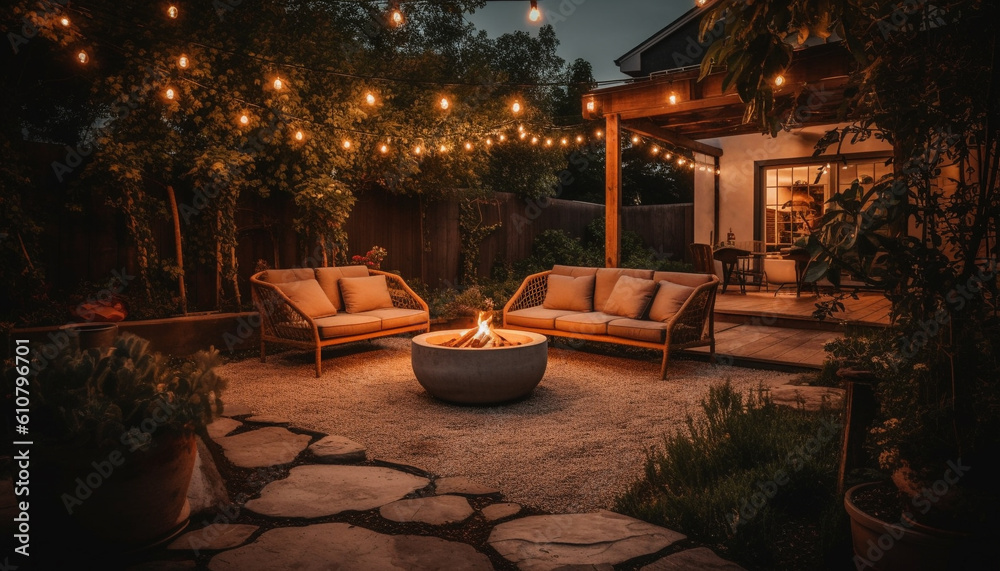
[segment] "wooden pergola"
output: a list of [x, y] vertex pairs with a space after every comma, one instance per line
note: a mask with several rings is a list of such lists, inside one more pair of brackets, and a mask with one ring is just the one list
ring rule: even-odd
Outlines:
[[[595, 90], [583, 95], [583, 115], [587, 120], [605, 118], [606, 173], [606, 267], [618, 267], [620, 258], [622, 190], [621, 139], [624, 130], [714, 158], [715, 165], [714, 220], [714, 235], [719, 237], [719, 159], [724, 151], [702, 140], [759, 132], [756, 125], [743, 123], [745, 105], [733, 88], [723, 92], [722, 87], [725, 69], [714, 71], [699, 82], [699, 68], [693, 67], [653, 74], [648, 78], [612, 87]], [[784, 82], [775, 88], [775, 108], [790, 118], [788, 126], [798, 127], [838, 123], [848, 83], [852, 57], [841, 44], [829, 44], [796, 51], [790, 66], [783, 74]]]

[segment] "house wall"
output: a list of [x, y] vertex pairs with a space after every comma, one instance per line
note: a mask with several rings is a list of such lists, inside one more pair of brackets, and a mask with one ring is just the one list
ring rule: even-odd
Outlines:
[[[707, 144], [721, 148], [723, 152], [720, 162], [719, 221], [719, 236], [711, 236], [714, 229], [714, 176], [699, 172], [695, 179], [695, 221], [694, 236], [696, 242], [707, 242], [711, 239], [716, 243], [724, 239], [731, 227], [738, 241], [753, 239], [754, 220], [757, 213], [754, 209], [754, 185], [757, 172], [754, 162], [781, 159], [807, 159], [812, 157], [815, 145], [825, 133], [838, 125], [826, 125], [798, 129], [791, 132], [781, 132], [774, 138], [765, 135], [753, 134], [703, 140]], [[881, 141], [871, 139], [853, 145], [846, 143], [839, 150], [835, 144], [823, 156], [869, 152], [882, 152], [891, 151], [891, 146]], [[707, 161], [711, 158], [702, 156], [698, 160]]]

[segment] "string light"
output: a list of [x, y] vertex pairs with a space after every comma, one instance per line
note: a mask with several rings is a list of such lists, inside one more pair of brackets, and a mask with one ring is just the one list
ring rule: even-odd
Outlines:
[[450, 107], [450, 103], [448, 99], [444, 97], [440, 100], [439, 105], [442, 110], [446, 110]]
[[500, 134], [498, 138], [500, 142], [504, 142], [506, 140], [506, 136], [504, 134]]
[[525, 128], [523, 125], [519, 125], [518, 130], [520, 133], [524, 133], [525, 132]]
[[719, 168], [715, 169], [715, 174], [717, 175], [721, 174], [721, 169], [717, 169]]
[[189, 60], [187, 56], [185, 55], [181, 55], [178, 59], [178, 67], [182, 69], [186, 69], [189, 65]]
[[634, 144], [638, 144], [640, 140], [638, 136], [634, 136], [631, 138], [631, 142]]
[[347, 139], [345, 139], [342, 143], [342, 147], [346, 150], [347, 150], [351, 149], [352, 145], [351, 141]]
[[283, 87], [283, 83], [281, 79], [280, 78], [276, 78], [273, 83], [273, 86], [275, 90], [281, 90]]
[[671, 105], [676, 105], [678, 101], [678, 97], [675, 93], [671, 93], [668, 97], [668, 100]]
[[671, 160], [672, 156], [672, 153], [668, 152], [665, 155], [665, 160]]
[[373, 93], [369, 92], [368, 92], [365, 97], [366, 103], [371, 106], [376, 104], [376, 99]]
[[548, 146], [552, 146], [553, 142], [553, 140], [551, 139], [546, 139], [545, 145]]
[[167, 10], [167, 12], [168, 16], [172, 19], [176, 19], [178, 16], [179, 12], [177, 7], [172, 5], [170, 5]]
[[77, 56], [77, 60], [82, 64], [86, 64], [89, 60], [89, 56], [86, 51], [82, 50], [78, 52]]
[[67, 27], [69, 26], [71, 22], [70, 22], [69, 18], [64, 16], [59, 20], [62, 26]]
[[685, 160], [683, 158], [679, 158], [677, 162], [677, 163], [679, 166], [683, 166], [685, 164]]
[[569, 142], [567, 138], [562, 138], [561, 141], [562, 146], [567, 146]]
[[442, 153], [446, 153], [448, 150], [446, 146], [447, 145], [442, 144], [441, 146], [440, 144], [439, 151]]
[[591, 100], [586, 103], [586, 108], [588, 112], [594, 112], [596, 108], [596, 104], [595, 101]]
[[584, 137], [582, 135], [578, 135], [576, 138], [576, 142], [578, 143], [582, 143], [584, 141]]
[[393, 26], [401, 26], [404, 22], [404, 18], [397, 1], [393, 1], [390, 5], [390, 21]]
[[512, 112], [516, 114], [520, 112], [521, 110], [521, 104], [517, 101], [515, 101], [512, 106]]
[[774, 82], [775, 86], [779, 87], [783, 85], [785, 82], [785, 78], [783, 75], [779, 74], [774, 78]]
[[422, 153], [422, 149], [421, 146], [417, 145], [414, 150], [414, 152], [416, 155], [420, 155]]
[[464, 145], [465, 150], [470, 151], [473, 149], [473, 145], [470, 142], [466, 142]]
[[387, 145], [383, 143], [380, 147], [379, 150], [381, 154], [386, 154], [388, 151], [389, 150]]
[[519, 136], [522, 140], [526, 138], [527, 137], [527, 133], [525, 132], [521, 132]]
[[244, 114], [242, 114], [239, 119], [240, 124], [245, 126], [249, 124], [249, 119], [248, 115]]
[[658, 154], [660, 150], [658, 146], [654, 145], [651, 151], [654, 155]]
[[595, 132], [597, 138], [601, 138], [603, 137], [603, 133], [601, 130], [597, 130], [596, 133]]
[[493, 145], [493, 141], [492, 138], [487, 138], [485, 142], [488, 148], [489, 147]]
[[294, 136], [294, 137], [296, 141], [302, 141], [304, 138], [304, 134], [301, 130], [297, 130]]
[[537, 0], [531, 0], [530, 5], [529, 16], [529, 20], [533, 22], [538, 22], [541, 18], [541, 13], [539, 9], [537, 4]]
[[169, 100], [173, 100], [175, 97], [175, 90], [172, 88], [167, 88], [165, 92], [165, 98]]

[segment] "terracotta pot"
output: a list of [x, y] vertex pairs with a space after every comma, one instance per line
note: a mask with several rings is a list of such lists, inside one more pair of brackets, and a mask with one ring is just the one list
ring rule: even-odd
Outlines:
[[950, 568], [963, 548], [968, 536], [948, 531], [915, 524], [909, 518], [903, 517], [896, 521], [886, 522], [861, 510], [853, 500], [856, 493], [866, 488], [880, 485], [873, 482], [858, 485], [849, 489], [845, 495], [844, 504], [851, 522], [851, 528], [855, 566], [860, 569], [869, 566], [876, 571], [934, 571]]
[[67, 446], [37, 446], [40, 464], [39, 473], [46, 474], [45, 482], [40, 482], [41, 501], [47, 504], [55, 525], [72, 534], [77, 544], [96, 552], [128, 552], [155, 545], [175, 535], [186, 526], [190, 512], [187, 496], [197, 452], [195, 436], [191, 434], [164, 433], [155, 435], [154, 444], [149, 450], [78, 448]]
[[71, 344], [78, 346], [82, 350], [93, 348], [99, 348], [111, 346], [118, 334], [118, 326], [114, 323], [75, 323], [61, 326], [60, 329], [68, 334], [71, 340]]

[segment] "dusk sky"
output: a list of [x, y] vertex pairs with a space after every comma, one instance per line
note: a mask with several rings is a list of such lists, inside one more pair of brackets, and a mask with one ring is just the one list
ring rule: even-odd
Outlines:
[[535, 33], [542, 24], [551, 22], [560, 41], [559, 55], [569, 63], [579, 57], [592, 63], [596, 80], [624, 79], [613, 61], [673, 21], [694, 6], [694, 0], [539, 0], [539, 7], [547, 18], [538, 23], [528, 21], [529, 0], [516, 1], [489, 2], [486, 7], [469, 17], [478, 29], [486, 30], [491, 38], [517, 29]]

